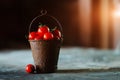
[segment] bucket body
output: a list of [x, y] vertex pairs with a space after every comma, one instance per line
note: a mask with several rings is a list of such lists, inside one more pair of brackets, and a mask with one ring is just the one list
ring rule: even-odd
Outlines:
[[59, 55], [60, 48], [61, 44], [61, 40], [47, 40], [49, 41], [41, 40], [29, 40], [31, 49], [32, 50], [32, 54], [34, 61], [35, 66], [36, 68], [36, 72], [39, 73], [51, 73], [56, 71], [57, 70], [57, 66]]

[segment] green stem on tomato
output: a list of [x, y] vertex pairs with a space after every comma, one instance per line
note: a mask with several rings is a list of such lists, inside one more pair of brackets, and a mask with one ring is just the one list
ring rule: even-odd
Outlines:
[[43, 25], [40, 21], [38, 27], [44, 26]]
[[51, 32], [52, 32], [57, 29], [57, 26], [55, 26], [52, 30], [51, 28]]

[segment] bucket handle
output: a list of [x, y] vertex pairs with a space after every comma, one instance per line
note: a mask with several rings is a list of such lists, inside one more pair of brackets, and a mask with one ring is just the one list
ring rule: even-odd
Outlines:
[[34, 22], [37, 18], [39, 18], [43, 16], [47, 16], [54, 20], [58, 25], [62, 35], [62, 39], [63, 37], [63, 32], [62, 27], [59, 21], [54, 17], [46, 13], [48, 12], [45, 10], [41, 10], [41, 14], [35, 17], [31, 22], [29, 26], [29, 32], [27, 33], [30, 33], [31, 27]]

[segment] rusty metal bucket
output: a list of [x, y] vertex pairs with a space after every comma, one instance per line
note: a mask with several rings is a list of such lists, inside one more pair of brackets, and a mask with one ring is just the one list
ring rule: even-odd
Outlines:
[[[57, 70], [57, 66], [59, 55], [59, 53], [61, 45], [63, 38], [63, 34], [62, 37], [60, 40], [46, 40], [48, 41], [44, 40], [29, 40], [30, 45], [31, 49], [34, 62], [36, 68], [36, 72], [39, 73], [51, 73], [56, 71]], [[35, 30], [36, 29], [31, 29], [31, 27], [34, 27], [38, 25], [39, 23], [40, 22], [48, 25], [49, 26], [54, 26], [52, 25], [57, 26], [58, 26], [58, 28], [61, 32], [62, 34], [62, 29], [61, 25], [55, 17], [51, 16], [46, 14], [46, 12], [43, 13], [42, 11], [42, 14], [34, 18], [31, 23], [29, 29], [29, 33], [31, 30]]]

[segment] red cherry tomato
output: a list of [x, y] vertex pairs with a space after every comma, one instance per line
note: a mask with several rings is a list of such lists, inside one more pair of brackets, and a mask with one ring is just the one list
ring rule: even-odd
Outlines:
[[48, 32], [44, 34], [43, 39], [46, 40], [50, 40], [54, 38], [53, 34], [50, 32]]
[[57, 29], [56, 28], [53, 32], [53, 34], [56, 39], [60, 39], [61, 37], [61, 32]]
[[56, 37], [53, 38], [59, 40], [60, 40], [60, 37], [56, 36]]
[[29, 35], [29, 40], [33, 40], [36, 36], [36, 32], [31, 32]]
[[48, 27], [49, 26], [42, 26], [38, 28], [38, 34], [43, 35], [45, 34], [43, 33], [46, 33], [50, 31]]
[[30, 64], [28, 64], [25, 69], [27, 73], [34, 73], [35, 69], [34, 65]]
[[36, 33], [36, 38], [35, 36], [34, 40], [42, 40], [43, 38], [43, 34], [40, 34]]

